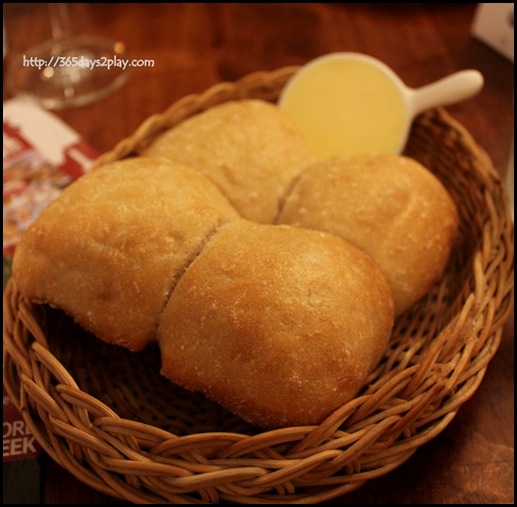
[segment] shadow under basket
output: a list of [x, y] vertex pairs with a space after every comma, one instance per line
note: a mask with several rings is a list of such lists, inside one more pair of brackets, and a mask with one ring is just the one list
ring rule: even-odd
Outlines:
[[[513, 226], [504, 186], [489, 159], [462, 127], [439, 108], [416, 118], [405, 153], [429, 168], [445, 185], [460, 210], [460, 232], [445, 273], [430, 293], [397, 320], [386, 354], [357, 397], [336, 410], [319, 426], [292, 427], [265, 432], [249, 425], [199, 394], [183, 390], [161, 376], [158, 346], [137, 353], [106, 344], [82, 330], [60, 311], [25, 300], [11, 280], [4, 294], [4, 384], [13, 402], [22, 410], [28, 426], [49, 456], [82, 481], [101, 492], [136, 503], [319, 503], [357, 489], [368, 480], [382, 476], [405, 462], [417, 449], [444, 430], [463, 403], [473, 395], [499, 345], [504, 323], [513, 305]], [[132, 136], [98, 159], [97, 166], [137, 154], [164, 131], [195, 114], [228, 100], [252, 98], [274, 101], [296, 68], [252, 74], [234, 83], [222, 83], [199, 95], [186, 96], [162, 114], [149, 117]]]

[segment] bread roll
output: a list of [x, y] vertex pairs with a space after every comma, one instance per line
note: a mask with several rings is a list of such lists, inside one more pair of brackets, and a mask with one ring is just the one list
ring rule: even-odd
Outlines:
[[364, 250], [377, 262], [390, 284], [395, 304], [395, 314], [399, 315], [427, 293], [440, 276], [449, 256], [458, 229], [458, 215], [454, 204], [446, 190], [435, 176], [417, 162], [409, 158], [393, 155], [377, 155], [344, 159], [335, 158], [314, 164], [304, 172], [293, 187], [278, 218], [279, 224], [289, 224], [336, 234]]
[[279, 204], [292, 180], [304, 167], [316, 159], [307, 141], [278, 107], [259, 100], [244, 100], [224, 103], [190, 118], [163, 134], [144, 152], [145, 156], [170, 158], [191, 166], [209, 178], [221, 191], [244, 218], [261, 223], [272, 223], [278, 214]]
[[162, 373], [172, 381], [190, 390], [200, 391], [246, 420], [264, 427], [313, 424], [319, 423], [336, 408], [356, 395], [385, 348], [393, 325], [393, 305], [389, 288], [377, 265], [360, 250], [336, 236], [292, 227], [254, 224], [246, 221], [236, 221], [221, 227], [180, 279], [161, 317], [158, 332], [162, 358]]
[[209, 236], [222, 224], [237, 217], [236, 212], [209, 180], [177, 163], [140, 158], [113, 163], [87, 174], [65, 189], [59, 198], [48, 206], [26, 232], [16, 250], [13, 262], [13, 276], [20, 290], [30, 299], [60, 307], [75, 318], [78, 323], [106, 341], [123, 345], [134, 350], [142, 349], [155, 335], [158, 316], [182, 271], [201, 249]]

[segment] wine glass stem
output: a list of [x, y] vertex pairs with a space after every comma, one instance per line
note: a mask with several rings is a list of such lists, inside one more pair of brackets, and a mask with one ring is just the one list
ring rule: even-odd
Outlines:
[[52, 39], [56, 42], [56, 46], [70, 39], [71, 35], [70, 18], [69, 7], [67, 3], [48, 3], [49, 9], [51, 27]]

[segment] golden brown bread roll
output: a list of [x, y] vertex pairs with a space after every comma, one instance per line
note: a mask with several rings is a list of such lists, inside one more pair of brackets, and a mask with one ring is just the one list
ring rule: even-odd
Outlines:
[[[380, 156], [346, 160], [338, 159], [316, 163], [306, 144], [275, 107], [257, 100], [219, 105], [166, 133], [147, 151], [156, 158], [140, 157], [117, 162], [90, 172], [65, 190], [28, 229], [14, 255], [13, 276], [21, 292], [32, 301], [49, 303], [71, 314], [78, 323], [104, 340], [137, 351], [157, 337], [162, 353], [162, 374], [185, 388], [199, 390], [249, 421], [264, 427], [316, 424], [358, 392], [385, 349], [395, 317], [428, 291], [445, 265], [457, 227], [456, 208], [438, 180], [416, 162], [402, 157]], [[228, 199], [237, 205], [242, 214], [258, 222], [278, 221], [281, 225], [266, 225], [243, 220]]]
[[46, 208], [28, 230], [17, 247], [13, 261], [13, 276], [21, 291], [30, 299], [60, 307], [75, 318], [78, 323], [106, 341], [123, 345], [134, 350], [142, 349], [155, 336], [157, 320], [176, 281], [193, 257], [199, 253], [207, 239], [220, 225], [239, 216], [210, 181], [174, 162], [137, 158], [117, 162], [88, 173], [63, 191], [60, 197]]
[[319, 423], [336, 408], [353, 397], [364, 383], [367, 375], [379, 360], [390, 335], [393, 322], [393, 305], [389, 288], [379, 269], [367, 255], [337, 236], [293, 227], [254, 224], [243, 220], [232, 222], [220, 228], [180, 279], [161, 317], [158, 332], [162, 358], [162, 373], [174, 382], [191, 390], [199, 390], [243, 418], [264, 427], [273, 427]]
[[365, 251], [377, 262], [392, 288], [396, 315], [400, 314], [428, 292], [439, 277], [446, 264], [457, 232], [458, 215], [454, 204], [446, 190], [435, 176], [413, 159], [394, 155], [375, 155], [370, 157], [336, 158], [316, 163], [304, 171], [293, 187], [278, 218], [278, 224], [288, 224], [333, 233], [353, 243]]
[[305, 166], [316, 160], [315, 156], [306, 139], [292, 124], [284, 112], [274, 105], [258, 100], [243, 100], [224, 103], [190, 118], [163, 134], [144, 152], [145, 156], [170, 158], [186, 164], [201, 172], [215, 184], [244, 218], [261, 223], [272, 223], [278, 214], [279, 204], [292, 180]]

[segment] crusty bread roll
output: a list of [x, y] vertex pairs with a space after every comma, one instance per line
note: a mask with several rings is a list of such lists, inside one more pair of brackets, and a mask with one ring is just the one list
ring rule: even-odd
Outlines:
[[224, 103], [190, 118], [163, 134], [144, 152], [145, 156], [170, 158], [186, 164], [201, 172], [215, 184], [244, 218], [261, 223], [273, 223], [278, 213], [279, 205], [294, 177], [307, 165], [315, 160], [315, 156], [308, 142], [278, 107], [260, 100], [243, 100]]
[[377, 262], [392, 288], [396, 315], [400, 314], [428, 292], [440, 276], [449, 256], [458, 229], [458, 216], [454, 203], [446, 190], [435, 176], [413, 159], [395, 155], [374, 155], [365, 157], [337, 158], [315, 163], [301, 174], [285, 202], [277, 222], [333, 233], [353, 243], [365, 251]]
[[180, 279], [161, 317], [158, 332], [162, 358], [162, 373], [174, 382], [191, 390], [201, 391], [246, 420], [264, 427], [313, 424], [319, 423], [336, 408], [356, 394], [385, 349], [393, 325], [393, 303], [387, 282], [374, 262], [364, 253], [337, 236], [293, 227], [254, 224], [243, 220], [232, 222], [221, 227]]
[[26, 232], [16, 249], [13, 261], [13, 276], [20, 290], [30, 299], [60, 307], [75, 318], [78, 323], [106, 341], [123, 345], [134, 350], [142, 349], [155, 336], [157, 320], [175, 283], [192, 258], [199, 253], [207, 239], [221, 224], [238, 217], [236, 212], [210, 181], [200, 174], [169, 161], [136, 158], [117, 162], [88, 173], [64, 190], [60, 197], [48, 206]]
[[127, 159], [96, 169], [69, 186], [27, 230], [16, 250], [13, 262], [13, 277], [20, 291], [32, 301], [49, 303], [72, 315], [79, 324], [105, 341], [138, 350], [157, 338], [162, 354], [162, 374], [183, 387], [200, 391], [243, 418], [264, 428], [316, 424], [356, 395], [385, 351], [395, 317], [428, 292], [445, 266], [457, 230], [458, 218], [454, 204], [439, 181], [413, 159], [388, 155], [316, 162], [309, 147], [275, 106], [254, 100], [223, 104], [196, 116], [164, 134], [145, 152], [151, 156]]

